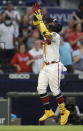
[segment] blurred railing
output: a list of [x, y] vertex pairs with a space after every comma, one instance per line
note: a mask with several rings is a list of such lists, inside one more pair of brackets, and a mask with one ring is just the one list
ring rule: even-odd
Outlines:
[[[9, 106], [8, 104], [9, 108], [8, 106], [9, 110], [9, 114], [11, 115], [12, 109], [12, 98], [16, 98], [17, 99], [27, 97], [32, 97], [30, 98], [38, 96], [38, 93], [34, 92], [9, 92], [6, 94], [8, 98], [8, 100]], [[70, 96], [73, 97], [82, 96], [83, 98], [83, 92], [77, 92], [79, 93], [75, 92], [65, 92], [67, 93], [63, 92], [63, 95], [66, 97]], [[11, 123], [11, 118], [9, 115], [9, 126]], [[50, 96], [52, 96], [52, 93], [49, 93]]]
[[[9, 92], [6, 94], [8, 98], [20, 98], [25, 97], [38, 96], [38, 93], [36, 92]], [[67, 97], [69, 96], [73, 97], [72, 96], [74, 97], [79, 96], [83, 96], [83, 92], [77, 92], [79, 93], [75, 92], [63, 92], [62, 94]], [[52, 93], [49, 92], [49, 94], [48, 92], [49, 96], [52, 96]]]

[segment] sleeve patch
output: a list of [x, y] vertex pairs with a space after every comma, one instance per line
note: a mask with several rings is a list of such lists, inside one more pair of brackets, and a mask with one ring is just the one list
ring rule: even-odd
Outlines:
[[49, 36], [49, 38], [52, 38], [53, 37], [50, 33]]

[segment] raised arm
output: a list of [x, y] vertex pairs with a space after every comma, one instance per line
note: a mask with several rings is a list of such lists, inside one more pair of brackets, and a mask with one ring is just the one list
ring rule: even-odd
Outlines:
[[34, 26], [36, 26], [39, 30], [43, 36], [44, 37], [50, 40], [53, 39], [54, 35], [54, 34], [49, 32], [46, 26], [43, 21], [41, 13], [41, 11], [37, 6], [36, 4], [33, 8], [34, 14], [34, 18], [33, 22]]
[[72, 13], [72, 14], [75, 18], [78, 23], [83, 23], [83, 19], [81, 19], [77, 16], [75, 12]]

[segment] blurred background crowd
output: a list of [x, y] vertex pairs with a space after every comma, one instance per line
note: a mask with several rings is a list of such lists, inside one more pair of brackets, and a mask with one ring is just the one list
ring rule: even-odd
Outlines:
[[[0, 8], [0, 73], [9, 72], [14, 72], [18, 73], [31, 72], [35, 74], [38, 74], [42, 66], [44, 61], [43, 58], [43, 50], [42, 52], [43, 39], [40, 33], [33, 25], [33, 14], [32, 5], [36, 2], [40, 3], [41, 7], [41, 11], [43, 16], [43, 20], [49, 16], [47, 8], [47, 6], [51, 6], [64, 8], [66, 4], [70, 7], [65, 7], [67, 8], [71, 8], [71, 2], [72, 4], [72, 8], [74, 8], [78, 9], [77, 13], [76, 11], [72, 12], [72, 18], [68, 20], [67, 26], [65, 28], [63, 25], [63, 29], [60, 33], [61, 37], [60, 46], [59, 51], [60, 49], [60, 59], [62, 63], [66, 66], [68, 74], [69, 73], [78, 73], [83, 72], [83, 4], [80, 0], [79, 2], [76, 0], [73, 2], [70, 0], [68, 5], [68, 0], [58, 0], [51, 0], [45, 1], [47, 0], [22, 0], [14, 1], [0, 0], [1, 3]], [[23, 5], [24, 3], [25, 8], [24, 10], [20, 12], [16, 6], [17, 5], [22, 7]], [[74, 4], [75, 1], [78, 4]]]

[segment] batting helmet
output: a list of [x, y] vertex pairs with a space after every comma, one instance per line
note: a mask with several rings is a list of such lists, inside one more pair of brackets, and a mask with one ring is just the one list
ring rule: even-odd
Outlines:
[[62, 29], [62, 27], [61, 23], [60, 23], [55, 19], [53, 19], [49, 17], [47, 19], [46, 17], [45, 24], [47, 24], [47, 28], [52, 31], [55, 32], [59, 33]]

